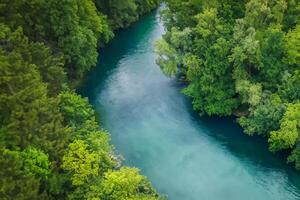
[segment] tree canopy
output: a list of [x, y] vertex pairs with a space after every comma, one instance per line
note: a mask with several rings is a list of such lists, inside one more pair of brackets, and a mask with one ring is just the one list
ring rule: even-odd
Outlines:
[[162, 18], [166, 28], [166, 34], [156, 43], [156, 51], [158, 55], [157, 63], [166, 75], [178, 78], [186, 83], [183, 93], [192, 97], [193, 108], [203, 115], [215, 115], [220, 116], [237, 115], [239, 123], [247, 134], [252, 135], [257, 134], [268, 137], [270, 151], [291, 150], [292, 154], [287, 161], [296, 163], [296, 168], [300, 169], [300, 152], [298, 116], [300, 79], [299, 75], [300, 63], [299, 57], [300, 53], [299, 22], [300, 11], [299, 2], [292, 0], [245, 0], [241, 1], [223, 0], [219, 1], [197, 0], [166, 0], [166, 7], [162, 12]]
[[[2, 0], [0, 4], [0, 171], [0, 199], [94, 199], [125, 199], [118, 194], [128, 194], [128, 198], [143, 199], [162, 199], [144, 176], [140, 175], [137, 169], [122, 166], [119, 156], [115, 154], [113, 146], [109, 143], [110, 139], [109, 133], [103, 130], [96, 119], [95, 112], [87, 100], [74, 92], [74, 87], [87, 71], [96, 64], [99, 48], [107, 43], [113, 36], [113, 31], [130, 25], [142, 15], [150, 11], [158, 5], [158, 1], [154, 0], [135, 1], [51, 0]], [[111, 192], [107, 193], [109, 187]]]

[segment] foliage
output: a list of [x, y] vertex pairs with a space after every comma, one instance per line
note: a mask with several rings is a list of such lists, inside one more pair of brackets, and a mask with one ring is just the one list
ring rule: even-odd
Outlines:
[[299, 2], [292, 0], [253, 0], [241, 1], [223, 0], [219, 1], [195, 0], [166, 0], [166, 9], [161, 13], [166, 29], [166, 33], [156, 46], [156, 51], [158, 55], [157, 63], [166, 75], [181, 78], [187, 85], [183, 92], [192, 98], [193, 107], [202, 115], [216, 115], [221, 116], [235, 114], [239, 117], [238, 121], [248, 135], [260, 134], [268, 138], [270, 151], [276, 151], [288, 149], [292, 152], [287, 161], [295, 163], [296, 168], [300, 169], [300, 158], [298, 106], [300, 98], [300, 82], [299, 72], [300, 62], [299, 57], [300, 53], [299, 22], [300, 11]]
[[22, 29], [18, 28], [15, 32], [11, 32], [5, 25], [1, 36], [1, 41], [7, 45], [0, 46], [0, 72], [1, 76], [0, 81], [0, 96], [1, 126], [7, 130], [4, 137], [7, 145], [24, 148], [30, 144], [34, 144], [41, 149], [49, 153], [52, 158], [57, 155], [61, 155], [64, 148], [68, 133], [68, 128], [62, 125], [62, 117], [57, 107], [57, 102], [55, 98], [49, 98], [47, 95], [47, 85], [42, 80], [36, 65], [32, 63], [30, 52], [26, 47], [28, 44], [28, 39], [22, 34]]
[[286, 35], [286, 43], [287, 53], [286, 51], [287, 57], [286, 62], [292, 65], [298, 65], [299, 67], [300, 59], [300, 25], [298, 24], [295, 28], [289, 31]]
[[38, 179], [31, 175], [26, 173], [22, 168], [23, 163], [20, 154], [20, 152], [16, 151], [12, 151], [8, 149], [1, 147], [0, 152], [0, 177], [1, 175], [0, 184], [0, 194], [1, 198], [6, 199], [14, 199], [18, 200], [29, 199], [39, 199], [40, 195], [38, 189], [40, 184]]
[[102, 187], [102, 196], [108, 199], [113, 200], [121, 200], [130, 199], [134, 200], [143, 199], [157, 199], [157, 193], [152, 189], [147, 180], [143, 176], [139, 175], [139, 171], [134, 168], [123, 167], [118, 171], [109, 171], [104, 175], [104, 179]]
[[107, 15], [112, 28], [112, 29], [116, 29], [128, 27], [129, 25], [138, 20], [139, 16], [143, 15], [149, 12], [157, 6], [159, 2], [158, 0], [121, 0], [123, 1], [117, 0], [94, 0], [96, 5], [100, 11]]
[[88, 100], [81, 97], [71, 92], [63, 92], [65, 93], [61, 93], [58, 97], [60, 101], [60, 109], [64, 116], [65, 122], [67, 124], [81, 125], [87, 120], [93, 119], [94, 115], [94, 111], [91, 106], [88, 102]]
[[[86, 99], [70, 90], [75, 84], [75, 80], [80, 79], [86, 71], [96, 64], [98, 53], [98, 48], [107, 43], [113, 36], [112, 29], [128, 26], [142, 15], [156, 7], [158, 2], [154, 0], [130, 1], [110, 1], [109, 5], [104, 2], [104, 7], [98, 7], [93, 0], [80, 1], [76, 0], [2, 0], [0, 4], [0, 130], [0, 199], [7, 199], [101, 199], [109, 199], [109, 194], [102, 194], [103, 182], [106, 172], [115, 173], [119, 176], [120, 161], [109, 142], [110, 138], [109, 134], [100, 127], [96, 119], [95, 112]], [[160, 199], [144, 176], [138, 186], [144, 188], [139, 194], [140, 199]], [[126, 192], [126, 188], [115, 188], [113, 192]], [[135, 171], [134, 176], [141, 177], [135, 169], [126, 168]], [[104, 10], [111, 11], [106, 17]], [[131, 177], [126, 177], [130, 183]]]
[[300, 103], [296, 103], [294, 104], [289, 104], [280, 124], [280, 129], [277, 131], [272, 131], [269, 138], [270, 148], [271, 151], [277, 151], [283, 149], [293, 148], [297, 141], [299, 136], [300, 118]]
[[42, 151], [30, 146], [21, 152], [21, 157], [23, 161], [23, 165], [24, 171], [26, 174], [30, 174], [35, 176], [37, 178], [47, 179], [51, 172], [50, 168], [50, 164], [49, 160], [48, 155], [43, 152]]
[[88, 177], [98, 176], [99, 166], [100, 155], [95, 152], [91, 152], [87, 149], [87, 145], [81, 140], [75, 140], [74, 142], [69, 145], [69, 149], [63, 158], [63, 163], [62, 168], [71, 172], [72, 174], [72, 184], [76, 186], [84, 184], [87, 179], [88, 181]]
[[282, 98], [289, 102], [293, 102], [299, 100], [300, 98], [300, 72], [299, 70], [295, 70], [292, 75], [289, 73], [285, 75], [282, 81], [282, 85], [279, 86], [279, 93]]
[[279, 129], [280, 125], [280, 121], [286, 109], [286, 106], [281, 102], [280, 98], [279, 98], [275, 96], [270, 97], [264, 96], [263, 99], [266, 99], [261, 102], [256, 107], [249, 109], [250, 113], [248, 116], [244, 116], [242, 117], [238, 120], [240, 124], [244, 129], [245, 133], [252, 135], [257, 134], [266, 136], [272, 131]]

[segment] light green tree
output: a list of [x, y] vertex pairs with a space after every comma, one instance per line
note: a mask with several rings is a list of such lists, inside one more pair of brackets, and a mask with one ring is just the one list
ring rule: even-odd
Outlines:
[[118, 171], [109, 171], [104, 175], [104, 179], [101, 187], [102, 195], [101, 195], [104, 199], [115, 200], [136, 200], [141, 199], [145, 200], [160, 199], [160, 198], [144, 176], [141, 176], [138, 169], [134, 168], [123, 167]]
[[278, 151], [280, 150], [293, 148], [297, 141], [299, 137], [300, 117], [300, 103], [296, 103], [294, 104], [289, 104], [285, 113], [281, 121], [280, 128], [278, 131], [272, 131], [269, 139], [270, 149], [272, 151]]
[[51, 165], [47, 154], [46, 154], [40, 150], [29, 146], [20, 153], [22, 154], [20, 154], [23, 161], [23, 165], [24, 171], [27, 175], [28, 174], [35, 176], [38, 179], [48, 179], [49, 176], [51, 172], [50, 165]]
[[87, 182], [90, 178], [97, 177], [99, 174], [99, 168], [100, 156], [97, 152], [93, 152], [88, 149], [88, 146], [84, 141], [80, 140], [75, 140], [73, 143], [69, 144], [69, 148], [65, 155], [64, 154], [62, 168], [70, 172], [71, 176], [72, 183], [74, 186], [78, 186], [82, 185]]

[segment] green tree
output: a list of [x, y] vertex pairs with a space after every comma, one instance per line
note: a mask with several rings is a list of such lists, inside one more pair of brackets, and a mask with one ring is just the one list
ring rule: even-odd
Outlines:
[[[30, 57], [30, 52], [27, 47], [28, 43], [27, 38], [23, 36], [22, 28], [12, 33], [8, 27], [1, 25], [2, 31], [0, 40], [5, 44], [0, 47], [0, 76], [0, 96], [1, 126], [6, 127], [7, 131], [4, 138], [7, 144], [15, 147], [19, 146], [23, 148], [30, 144], [34, 144], [46, 152], [50, 153], [51, 158], [53, 156], [57, 157], [64, 149], [68, 133], [68, 129], [62, 125], [62, 117], [59, 111], [56, 99], [47, 97], [47, 85], [43, 83], [37, 67], [26, 58]], [[14, 48], [10, 48], [12, 45]]]
[[272, 131], [269, 139], [270, 149], [272, 151], [278, 151], [284, 149], [288, 149], [293, 148], [297, 141], [299, 137], [300, 117], [300, 103], [296, 103], [294, 104], [289, 104], [280, 124], [280, 129], [277, 131]]
[[67, 70], [71, 77], [81, 75], [86, 71], [96, 64], [98, 54], [97, 51], [97, 44], [104, 44], [112, 37], [112, 33], [103, 14], [97, 11], [93, 1], [89, 0], [83, 2], [78, 0], [72, 1], [65, 0], [61, 1], [57, 0], [48, 0], [50, 1], [41, 0], [27, 1], [23, 0], [19, 1], [18, 0], [6, 1], [1, 5], [2, 13], [7, 13], [0, 19], [8, 24], [10, 28], [15, 29], [19, 26], [23, 27], [25, 34], [33, 41], [47, 42], [63, 53], [64, 58], [66, 62]]
[[53, 55], [53, 54], [50, 48], [46, 47], [43, 43], [30, 43], [30, 46], [29, 46], [31, 54], [31, 62], [36, 65], [39, 72], [43, 81], [43, 82], [47, 83], [48, 93], [49, 95], [53, 96], [58, 94], [63, 90], [67, 89], [68, 88], [67, 83], [67, 76], [65, 71], [64, 70], [64, 65], [65, 63], [62, 55]]
[[282, 118], [285, 111], [285, 106], [282, 102], [279, 97], [275, 95], [271, 97], [264, 95], [262, 101], [256, 106], [249, 109], [250, 113], [248, 116], [244, 116], [242, 117], [238, 120], [240, 125], [244, 128], [245, 133], [252, 135], [256, 134], [261, 135], [268, 136], [271, 131], [278, 130], [280, 127], [280, 121]]
[[1, 146], [0, 153], [0, 177], [1, 175], [0, 184], [0, 195], [2, 199], [14, 199], [18, 200], [29, 199], [38, 199], [41, 197], [39, 193], [40, 184], [38, 179], [36, 179], [33, 175], [29, 174], [22, 170], [23, 166], [22, 159], [20, 155], [20, 152], [16, 151], [12, 151]]
[[101, 188], [102, 194], [101, 193], [102, 198], [112, 200], [126, 200], [151, 199], [159, 199], [158, 195], [149, 183], [144, 177], [140, 175], [138, 170], [134, 168], [123, 167], [118, 171], [108, 171], [104, 176], [103, 184]]
[[300, 59], [300, 25], [297, 25], [294, 29], [290, 30], [286, 36], [286, 50], [287, 48], [286, 57], [286, 62], [291, 65], [299, 67]]
[[[217, 10], [213, 9], [209, 9], [197, 15], [198, 24], [195, 28], [194, 54], [198, 56], [199, 60], [199, 71], [197, 76], [188, 76], [193, 78], [189, 80], [191, 84], [184, 90], [185, 94], [193, 97], [193, 107], [203, 113], [207, 113], [209, 115], [230, 115], [237, 106], [238, 101], [235, 97], [234, 82], [230, 76], [232, 69], [228, 57], [230, 54], [231, 49], [230, 32], [230, 27], [219, 19], [217, 14]], [[187, 66], [187, 74], [192, 74], [189, 70], [189, 66]]]
[[40, 150], [29, 146], [20, 153], [21, 157], [22, 161], [23, 159], [23, 165], [24, 171], [27, 175], [28, 174], [35, 176], [38, 179], [47, 179], [51, 172], [49, 159], [47, 154], [46, 154]]
[[[49, 30], [49, 36], [53, 41], [57, 42], [57, 46], [62, 50], [67, 63], [70, 68], [68, 73], [74, 74], [78, 74], [80, 75], [96, 64], [98, 54], [97, 51], [97, 38], [107, 40], [111, 34], [109, 31], [104, 17], [99, 15], [96, 10], [94, 3], [90, 0], [82, 2], [83, 1], [65, 1], [51, 0], [47, 2], [46, 7], [50, 9], [47, 18], [50, 22], [48, 28], [46, 25], [46, 30]], [[104, 38], [99, 38], [101, 36]]]
[[93, 120], [95, 119], [95, 115], [94, 111], [86, 98], [83, 98], [73, 92], [63, 92], [58, 96], [60, 103], [59, 102], [60, 109], [63, 114], [64, 118], [66, 124], [70, 124], [77, 125], [81, 126], [86, 120]]
[[259, 70], [259, 74], [255, 75], [258, 77], [256, 79], [264, 85], [265, 89], [268, 89], [272, 91], [276, 91], [278, 82], [282, 80], [283, 75], [282, 71], [288, 70], [288, 66], [284, 62], [285, 50], [286, 52], [285, 45], [285, 33], [281, 30], [281, 26], [277, 25], [278, 26], [271, 26], [263, 32], [258, 33], [257, 37], [259, 41], [260, 45], [260, 55], [259, 59], [260, 65]]
[[282, 97], [284, 99], [289, 102], [294, 102], [300, 99], [300, 71], [298, 70], [296, 70], [293, 74], [289, 74], [289, 73], [285, 75], [282, 82], [284, 82], [280, 85], [279, 86], [279, 93]]
[[284, 29], [287, 30], [292, 29], [298, 22], [299, 24], [300, 16], [300, 5], [298, 1], [296, 0], [286, 0], [287, 4], [287, 9], [284, 16]]
[[149, 12], [157, 6], [159, 2], [158, 0], [121, 0], [123, 1], [117, 0], [94, 0], [96, 5], [99, 10], [108, 16], [108, 19], [111, 25], [112, 29], [117, 29], [127, 27], [134, 22], [138, 20], [140, 16], [148, 12]]
[[95, 177], [99, 175], [99, 167], [100, 155], [96, 152], [92, 152], [88, 150], [88, 146], [84, 141], [80, 140], [75, 140], [74, 142], [69, 145], [69, 148], [63, 158], [63, 163], [62, 168], [68, 171], [70, 171], [71, 175], [72, 185], [77, 186], [84, 184], [91, 176], [91, 178]]
[[300, 170], [300, 144], [298, 139], [296, 146], [292, 151], [291, 155], [288, 157], [288, 161], [289, 163], [293, 163], [295, 164], [295, 168], [298, 170]]

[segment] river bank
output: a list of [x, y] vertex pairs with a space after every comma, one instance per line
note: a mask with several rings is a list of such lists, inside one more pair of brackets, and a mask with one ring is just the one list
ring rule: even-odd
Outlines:
[[125, 164], [140, 168], [143, 174], [149, 178], [158, 191], [169, 196], [170, 200], [227, 199], [235, 200], [246, 199], [270, 200], [291, 199], [299, 199], [300, 189], [300, 179], [299, 174], [285, 163], [281, 156], [272, 154], [268, 151], [264, 141], [259, 138], [250, 138], [243, 134], [241, 129], [232, 118], [201, 118], [192, 111], [190, 99], [184, 96], [181, 92], [180, 85], [174, 80], [165, 77], [155, 63], [156, 56], [153, 47], [154, 42], [163, 35], [164, 29], [159, 19], [159, 14], [154, 12], [126, 30], [120, 31], [118, 35], [106, 48], [96, 68], [90, 73], [87, 81], [81, 91], [83, 95], [89, 97], [91, 103], [95, 108], [104, 128], [111, 133], [112, 141], [117, 151], [125, 157]]

